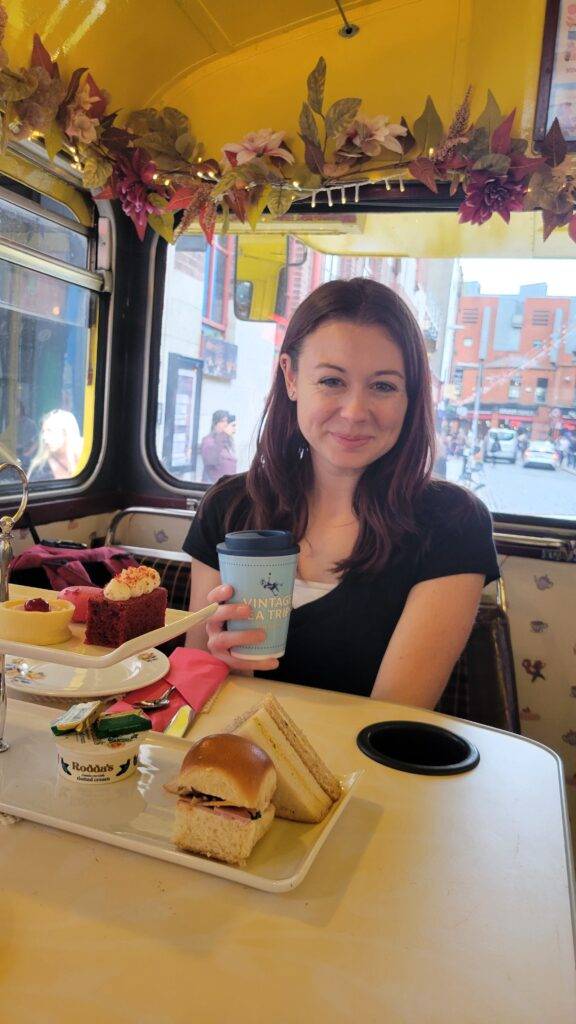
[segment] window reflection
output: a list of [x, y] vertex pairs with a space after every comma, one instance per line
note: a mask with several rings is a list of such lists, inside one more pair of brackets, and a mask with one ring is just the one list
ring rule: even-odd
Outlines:
[[90, 295], [85, 289], [0, 260], [0, 445], [10, 461], [18, 461], [27, 472], [32, 468], [34, 480], [68, 479], [76, 475], [83, 446], [82, 437], [84, 424], [90, 331]]

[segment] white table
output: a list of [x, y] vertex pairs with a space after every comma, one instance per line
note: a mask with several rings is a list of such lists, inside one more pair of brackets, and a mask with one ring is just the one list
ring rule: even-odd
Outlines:
[[[335, 693], [241, 678], [229, 680], [210, 714], [199, 716], [190, 739], [219, 730], [267, 689], [272, 689], [336, 771], [365, 768], [355, 796], [302, 885], [289, 894], [271, 895], [23, 821], [0, 830], [0, 880], [2, 917], [0, 1003], [5, 1024], [94, 1024], [212, 1024], [377, 1022], [386, 1024], [566, 1024], [576, 1019], [572, 874], [561, 765], [556, 754], [526, 739], [429, 713]], [[433, 778], [392, 771], [362, 756], [355, 743], [358, 730], [370, 722], [396, 718], [433, 721], [455, 729], [479, 747], [482, 761], [474, 771], [460, 776]]]

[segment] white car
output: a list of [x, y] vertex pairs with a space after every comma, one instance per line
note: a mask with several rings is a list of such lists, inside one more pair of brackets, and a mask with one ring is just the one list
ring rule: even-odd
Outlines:
[[524, 467], [549, 468], [553, 470], [557, 469], [559, 462], [559, 456], [553, 444], [549, 441], [531, 441], [523, 454], [523, 463]]
[[510, 428], [491, 428], [488, 432], [484, 440], [484, 457], [485, 461], [496, 460], [503, 460], [511, 463], [515, 463], [518, 449], [517, 432]]

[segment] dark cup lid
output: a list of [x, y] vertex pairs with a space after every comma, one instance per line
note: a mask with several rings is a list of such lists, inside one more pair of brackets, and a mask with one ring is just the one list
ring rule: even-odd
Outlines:
[[449, 775], [463, 773], [476, 767], [480, 760], [479, 750], [465, 738], [444, 728], [432, 724], [408, 721], [386, 721], [366, 726], [357, 736], [357, 744], [364, 754], [377, 762], [398, 770], [424, 775]]
[[295, 554], [299, 552], [299, 547], [290, 531], [272, 530], [254, 530], [226, 533], [225, 541], [218, 544], [216, 549], [220, 552], [232, 555], [241, 555], [262, 556], [273, 555], [278, 556]]

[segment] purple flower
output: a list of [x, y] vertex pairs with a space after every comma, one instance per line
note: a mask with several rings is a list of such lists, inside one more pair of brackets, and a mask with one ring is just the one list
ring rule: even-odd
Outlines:
[[464, 187], [466, 198], [460, 207], [460, 222], [469, 222], [475, 224], [483, 224], [495, 213], [499, 214], [505, 222], [509, 223], [511, 211], [522, 211], [527, 187], [524, 182], [515, 180], [507, 174], [497, 175], [489, 171], [476, 171], [471, 173], [469, 178]]

